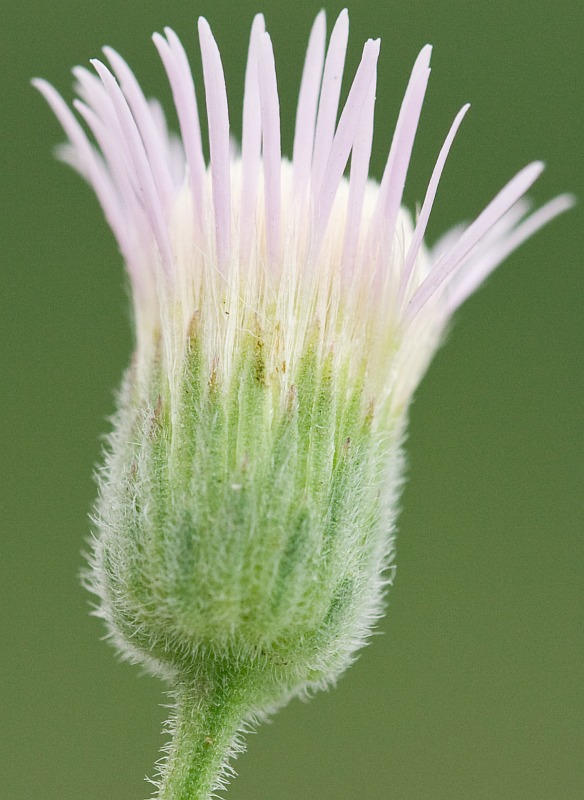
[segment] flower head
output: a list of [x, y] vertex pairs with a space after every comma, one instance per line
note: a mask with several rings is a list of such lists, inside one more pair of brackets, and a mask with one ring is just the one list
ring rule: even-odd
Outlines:
[[[485, 278], [522, 241], [572, 203], [567, 195], [555, 199], [525, 219], [529, 206], [521, 199], [544, 168], [538, 161], [520, 171], [467, 229], [446, 237], [432, 252], [424, 245], [424, 235], [445, 162], [468, 105], [459, 111], [440, 151], [417, 220], [400, 204], [430, 71], [431, 46], [424, 46], [413, 67], [380, 186], [368, 178], [373, 132], [379, 40], [369, 40], [338, 121], [339, 99], [348, 35], [348, 14], [341, 12], [325, 50], [325, 13], [318, 14], [310, 37], [299, 97], [292, 161], [281, 158], [279, 101], [272, 44], [260, 14], [253, 22], [246, 73], [241, 152], [231, 143], [226, 89], [219, 51], [206, 20], [199, 20], [211, 165], [205, 166], [195, 88], [186, 53], [172, 29], [153, 38], [168, 75], [180, 124], [181, 138], [169, 133], [160, 104], [145, 98], [130, 68], [112, 48], [103, 48], [111, 68], [93, 59], [96, 76], [80, 66], [74, 69], [79, 97], [73, 104], [95, 138], [94, 145], [55, 90], [44, 81], [35, 81], [62, 123], [70, 141], [59, 153], [92, 184], [116, 238], [130, 274], [134, 296], [139, 358], [147, 359], [158, 336], [163, 336], [165, 357], [175, 363], [194, 315], [204, 315], [209, 329], [207, 357], [229, 375], [235, 339], [251, 317], [261, 318], [268, 373], [278, 372], [284, 398], [294, 378], [281, 365], [293, 362], [315, 321], [323, 327], [319, 346], [342, 348], [340, 341], [355, 353], [354, 366], [365, 357], [375, 398], [391, 398], [392, 408], [405, 408], [452, 313]], [[344, 176], [350, 158], [350, 175]]]
[[431, 47], [425, 46], [414, 63], [380, 184], [368, 177], [373, 138], [379, 40], [368, 40], [342, 109], [340, 93], [348, 36], [348, 15], [341, 12], [326, 47], [325, 13], [318, 14], [311, 33], [300, 87], [292, 160], [282, 158], [278, 86], [272, 44], [260, 14], [253, 21], [246, 72], [241, 151], [231, 140], [226, 88], [219, 50], [206, 20], [199, 20], [209, 152], [208, 167], [203, 152], [198, 99], [186, 52], [172, 29], [153, 36], [174, 96], [181, 137], [169, 133], [161, 105], [145, 97], [127, 63], [111, 48], [103, 48], [109, 65], [93, 60], [94, 73], [77, 66], [76, 117], [50, 84], [36, 81], [69, 136], [59, 154], [93, 186], [125, 260], [132, 287], [136, 327], [136, 356], [126, 378], [100, 484], [91, 584], [112, 633], [124, 652], [186, 686], [191, 675], [231, 675], [238, 686], [250, 674], [250, 695], [239, 711], [241, 717], [281, 703], [290, 695], [333, 679], [352, 658], [377, 616], [392, 550], [393, 522], [401, 462], [400, 448], [408, 405], [454, 311], [513, 249], [573, 202], [566, 195], [532, 213], [524, 196], [544, 168], [538, 161], [522, 169], [467, 227], [455, 229], [430, 250], [423, 240], [446, 159], [469, 105], [459, 110], [441, 148], [417, 217], [402, 206], [403, 190], [430, 73]]

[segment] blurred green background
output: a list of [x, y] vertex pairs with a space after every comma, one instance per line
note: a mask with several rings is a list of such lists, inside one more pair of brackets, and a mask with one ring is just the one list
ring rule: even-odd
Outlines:
[[[418, 392], [411, 416], [408, 484], [402, 502], [396, 579], [381, 630], [336, 690], [305, 704], [295, 702], [248, 741], [249, 753], [238, 762], [240, 777], [228, 795], [235, 800], [355, 800], [367, 797], [403, 800], [575, 800], [584, 796], [583, 478], [583, 214], [581, 205], [526, 244], [459, 313], [453, 331]], [[282, 102], [284, 150], [290, 154], [296, 96], [309, 27], [320, 4], [277, 2], [172, 1], [135, 0], [3, 2], [0, 14], [1, 379], [0, 510], [0, 797], [4, 800], [140, 800], [150, 793], [142, 777], [152, 773], [160, 744], [165, 698], [159, 683], [114, 660], [78, 580], [94, 489], [92, 475], [116, 388], [132, 347], [122, 263], [92, 195], [77, 177], [50, 156], [63, 134], [28, 79], [41, 74], [70, 96], [70, 67], [98, 54], [102, 44], [110, 43], [125, 55], [149, 92], [170, 100], [161, 66], [148, 36], [168, 23], [181, 35], [200, 73], [194, 26], [198, 13], [208, 17], [222, 49], [232, 106], [233, 130], [239, 135], [242, 73], [252, 14], [263, 9], [274, 41]], [[478, 212], [516, 170], [536, 157], [549, 163], [533, 194], [540, 203], [565, 189], [584, 197], [582, 138], [584, 111], [581, 0], [469, 2], [465, 0], [353, 1], [348, 72], [355, 68], [365, 37], [382, 37], [373, 174], [379, 178], [409, 69], [422, 44], [434, 43], [433, 74], [405, 197], [410, 205], [420, 200], [443, 137], [458, 108], [468, 99], [475, 103], [451, 155], [433, 216], [430, 237]], [[342, 4], [326, 4], [331, 23]]]

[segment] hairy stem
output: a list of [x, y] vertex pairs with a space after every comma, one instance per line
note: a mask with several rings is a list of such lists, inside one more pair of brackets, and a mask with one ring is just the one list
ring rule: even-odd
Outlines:
[[162, 776], [158, 798], [162, 800], [208, 800], [212, 792], [219, 788], [230, 756], [241, 750], [242, 746], [237, 740], [237, 732], [250, 709], [247, 683], [243, 675], [230, 673], [221, 675], [214, 675], [212, 679], [181, 682], [175, 689], [176, 704], [170, 722], [173, 734]]

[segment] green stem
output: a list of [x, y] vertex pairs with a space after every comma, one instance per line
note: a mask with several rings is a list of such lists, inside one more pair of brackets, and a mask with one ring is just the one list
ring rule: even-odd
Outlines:
[[175, 690], [176, 705], [171, 720], [173, 735], [163, 773], [159, 795], [160, 800], [207, 800], [217, 785], [222, 769], [233, 752], [236, 734], [250, 708], [247, 682], [243, 675], [224, 674], [191, 683], [186, 681], [178, 685]]

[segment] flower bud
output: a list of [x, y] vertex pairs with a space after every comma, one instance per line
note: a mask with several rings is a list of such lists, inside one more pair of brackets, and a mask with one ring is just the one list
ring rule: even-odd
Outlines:
[[163, 800], [201, 800], [223, 785], [225, 758], [237, 750], [236, 732], [243, 723], [284, 703], [291, 696], [333, 681], [353, 658], [378, 616], [392, 556], [395, 507], [400, 483], [401, 445], [409, 402], [455, 310], [512, 250], [573, 202], [560, 196], [530, 215], [524, 196], [544, 168], [538, 161], [520, 171], [468, 227], [450, 232], [431, 251], [423, 244], [426, 228], [448, 153], [469, 106], [459, 110], [441, 148], [417, 219], [402, 207], [403, 189], [428, 81], [431, 47], [423, 47], [413, 67], [380, 185], [367, 180], [373, 133], [379, 40], [368, 40], [340, 116], [339, 94], [348, 34], [348, 16], [342, 11], [333, 29], [327, 51], [324, 12], [315, 19], [302, 78], [291, 162], [281, 158], [279, 98], [272, 45], [260, 14], [254, 19], [246, 71], [241, 154], [231, 144], [225, 81], [219, 51], [206, 20], [198, 21], [211, 159], [205, 164], [195, 88], [186, 53], [173, 30], [153, 36], [174, 95], [181, 139], [169, 134], [160, 105], [145, 98], [130, 68], [113, 49], [103, 49], [111, 68], [94, 59], [97, 76], [77, 67], [77, 110], [92, 133], [91, 138], [57, 92], [43, 80], [35, 82], [59, 118], [70, 140], [59, 152], [93, 186], [125, 260], [132, 288], [136, 333], [135, 359], [125, 378], [99, 481], [89, 587], [99, 596], [99, 612], [122, 653], [170, 680], [177, 703], [159, 797]]

